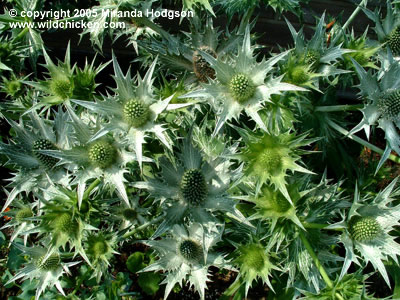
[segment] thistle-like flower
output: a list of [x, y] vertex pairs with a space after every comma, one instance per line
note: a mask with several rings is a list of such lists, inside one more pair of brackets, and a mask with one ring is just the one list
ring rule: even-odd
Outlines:
[[[261, 278], [262, 282], [268, 285], [271, 290], [274, 290], [269, 279], [272, 270], [281, 270], [272, 263], [268, 252], [270, 251], [263, 244], [250, 238], [246, 243], [236, 244], [235, 257], [233, 265], [240, 270], [235, 282], [231, 285], [238, 288], [243, 284], [245, 287], [244, 297], [247, 297], [248, 291], [252, 284], [256, 279]], [[240, 282], [240, 285], [236, 284]]]
[[207, 232], [199, 223], [194, 223], [187, 227], [180, 225], [174, 225], [171, 231], [171, 236], [158, 240], [152, 240], [144, 241], [145, 244], [153, 248], [157, 253], [159, 260], [142, 270], [141, 272], [154, 271], [163, 271], [165, 276], [163, 283], [167, 284], [165, 290], [164, 299], [166, 299], [177, 282], [182, 286], [182, 281], [188, 282], [200, 294], [200, 298], [204, 300], [205, 294], [206, 284], [208, 280], [208, 270], [211, 265], [219, 268], [224, 267], [225, 261], [222, 255], [214, 252], [209, 252], [214, 245], [220, 240], [223, 229], [219, 225], [218, 232]]
[[367, 72], [354, 60], [353, 60], [360, 82], [359, 88], [361, 96], [367, 100], [362, 111], [364, 117], [358, 125], [352, 129], [350, 133], [353, 134], [364, 129], [368, 139], [370, 134], [370, 126], [377, 124], [385, 133], [385, 137], [387, 141], [385, 150], [378, 165], [377, 171], [388, 158], [392, 150], [400, 155], [400, 137], [396, 128], [400, 128], [400, 82], [397, 80], [400, 75], [400, 64], [392, 56], [388, 50], [388, 55], [382, 58], [382, 68], [373, 75], [371, 71]]
[[400, 224], [400, 205], [395, 206], [391, 203], [398, 194], [398, 190], [394, 190], [397, 180], [396, 178], [384, 190], [380, 192], [371, 200], [368, 196], [361, 198], [357, 187], [354, 195], [354, 201], [344, 221], [333, 225], [336, 228], [343, 228], [344, 232], [340, 237], [340, 241], [345, 246], [346, 254], [340, 278], [345, 275], [352, 262], [360, 264], [357, 253], [359, 253], [366, 263], [371, 262], [372, 266], [381, 274], [387, 284], [390, 286], [390, 281], [384, 263], [390, 256], [395, 262], [399, 261], [396, 257], [400, 255], [400, 245], [395, 241], [395, 237], [389, 234], [393, 230]]
[[178, 162], [175, 164], [173, 159], [169, 160], [165, 157], [160, 159], [161, 174], [161, 178], [153, 179], [149, 178], [146, 182], [138, 182], [134, 184], [135, 187], [146, 189], [166, 208], [166, 214], [165, 219], [161, 224], [153, 236], [158, 236], [173, 226], [174, 224], [181, 223], [187, 216], [194, 221], [202, 224], [209, 230], [213, 230], [216, 220], [214, 214], [218, 211], [224, 212], [229, 216], [241, 222], [248, 223], [239, 210], [235, 208], [235, 202], [228, 192], [231, 184], [238, 180], [241, 175], [241, 167], [233, 171], [229, 170], [231, 163], [223, 158], [219, 157], [209, 161], [203, 159], [200, 151], [192, 145], [191, 138], [184, 139], [182, 150], [178, 157]]
[[210, 99], [213, 108], [217, 116], [217, 122], [214, 134], [218, 133], [226, 121], [233, 119], [238, 119], [240, 115], [243, 111], [253, 119], [261, 129], [267, 130], [257, 111], [262, 110], [264, 102], [272, 102], [270, 98], [272, 94], [280, 94], [285, 91], [305, 91], [305, 89], [286, 83], [281, 82], [283, 76], [275, 78], [267, 74], [272, 71], [275, 64], [289, 53], [284, 52], [267, 60], [263, 59], [260, 63], [257, 63], [256, 58], [253, 54], [254, 49], [250, 43], [250, 28], [246, 27], [245, 35], [242, 46], [239, 50], [237, 55], [230, 59], [215, 58], [204, 51], [199, 52], [216, 72], [216, 80], [211, 80], [209, 84], [202, 84], [203, 89], [201, 90], [190, 92], [182, 97], [196, 98], [197, 97]]
[[257, 196], [263, 184], [267, 182], [279, 190], [288, 201], [293, 205], [293, 203], [287, 190], [285, 178], [288, 170], [311, 174], [315, 174], [296, 163], [300, 159], [300, 155], [308, 153], [308, 151], [296, 149], [300, 147], [309, 145], [318, 139], [306, 139], [307, 133], [297, 136], [289, 131], [282, 133], [278, 132], [272, 133], [263, 132], [251, 133], [250, 130], [245, 130], [235, 127], [242, 137], [246, 146], [243, 152], [237, 157], [246, 162], [245, 171], [246, 179], [256, 183], [256, 194]]
[[[128, 172], [127, 165], [129, 163], [137, 161], [136, 154], [125, 150], [125, 145], [117, 140], [109, 134], [94, 139], [95, 132], [99, 130], [99, 122], [88, 116], [83, 113], [80, 119], [71, 108], [67, 107], [68, 113], [72, 121], [73, 133], [71, 137], [70, 149], [43, 151], [41, 152], [54, 157], [60, 159], [60, 164], [67, 164], [69, 168], [76, 175], [71, 184], [78, 184], [79, 197], [78, 200], [79, 206], [81, 203], [86, 184], [89, 180], [101, 178], [106, 185], [110, 185], [116, 188], [119, 195], [129, 207], [130, 204], [124, 183], [127, 182], [123, 175]], [[142, 156], [142, 161], [152, 161]], [[81, 119], [87, 119], [87, 124]]]
[[60, 277], [65, 274], [71, 275], [69, 268], [79, 263], [80, 262], [72, 262], [66, 263], [62, 262], [60, 255], [58, 252], [49, 253], [44, 247], [25, 247], [16, 243], [14, 245], [25, 254], [29, 256], [30, 260], [23, 269], [18, 272], [15, 276], [6, 283], [6, 285], [19, 279], [25, 280], [29, 279], [30, 280], [35, 279], [39, 280], [36, 291], [35, 300], [38, 300], [40, 296], [46, 288], [54, 286], [57, 288], [62, 295], [66, 296], [61, 286]]
[[42, 92], [41, 101], [35, 105], [35, 108], [49, 107], [53, 105], [64, 103], [70, 105], [70, 99], [79, 99], [88, 101], [94, 98], [93, 93], [98, 84], [95, 83], [95, 76], [108, 65], [108, 63], [100, 65], [95, 69], [94, 64], [95, 58], [90, 65], [86, 62], [84, 69], [80, 69], [74, 65], [71, 68], [70, 57], [70, 43], [68, 45], [65, 56], [64, 62], [60, 62], [56, 65], [51, 59], [45, 50], [43, 48], [43, 52], [46, 62], [43, 66], [47, 68], [50, 77], [40, 81], [25, 81], [25, 83]]
[[[34, 224], [30, 218], [34, 217], [35, 212], [34, 211], [37, 204], [36, 202], [31, 204], [19, 199], [13, 202], [12, 206], [13, 208], [1, 214], [11, 219], [5, 225], [0, 228], [2, 230], [9, 228], [14, 228], [10, 240], [11, 244], [18, 236], [23, 235], [24, 239], [24, 245], [27, 245], [28, 234], [25, 233], [33, 228], [34, 228]], [[6, 191], [7, 195], [9, 193]]]
[[15, 197], [22, 192], [30, 192], [48, 188], [52, 183], [58, 183], [65, 186], [69, 184], [69, 175], [57, 167], [58, 159], [42, 153], [41, 151], [62, 148], [69, 144], [69, 135], [70, 127], [67, 121], [67, 114], [60, 112], [55, 114], [55, 121], [46, 120], [42, 118], [35, 112], [29, 113], [30, 122], [25, 122], [21, 119], [20, 124], [7, 119], [16, 134], [16, 138], [11, 140], [8, 144], [4, 143], [0, 143], [0, 152], [9, 158], [8, 164], [16, 165], [19, 172], [12, 178], [9, 186], [13, 188], [2, 210], [9, 206]]
[[400, 54], [400, 14], [396, 6], [391, 3], [391, 1], [387, 1], [386, 15], [384, 19], [381, 20], [379, 11], [372, 12], [366, 8], [363, 9], [364, 13], [375, 23], [374, 29], [377, 35], [379, 42], [383, 45], [387, 45], [391, 50], [394, 55], [399, 56]]
[[100, 282], [102, 275], [106, 273], [110, 264], [109, 260], [113, 257], [114, 254], [120, 254], [112, 249], [116, 246], [116, 241], [117, 237], [108, 233], [99, 232], [101, 233], [91, 234], [87, 237], [87, 248], [86, 252], [89, 258], [92, 262], [92, 265], [94, 269], [91, 278], [96, 277], [98, 283]]
[[340, 48], [342, 44], [336, 45], [327, 45], [326, 41], [325, 26], [325, 14], [323, 14], [320, 19], [316, 27], [314, 35], [309, 41], [306, 41], [302, 28], [297, 32], [288, 20], [286, 20], [294, 41], [295, 46], [289, 60], [285, 65], [281, 64], [281, 68], [282, 72], [286, 72], [286, 80], [291, 83], [312, 88], [318, 90], [319, 86], [319, 77], [326, 79], [330, 77], [335, 77], [340, 74], [347, 73], [350, 71], [338, 69], [335, 65], [342, 56], [344, 54], [353, 51]]
[[172, 96], [164, 100], [155, 100], [153, 93], [153, 74], [156, 64], [156, 59], [152, 64], [143, 79], [137, 74], [137, 86], [132, 86], [133, 79], [128, 69], [125, 77], [114, 55], [113, 58], [114, 70], [115, 74], [114, 78], [117, 86], [114, 90], [116, 96], [108, 96], [104, 100], [93, 103], [85, 101], [73, 100], [78, 104], [108, 118], [109, 122], [103, 125], [99, 131], [92, 139], [93, 140], [105, 135], [109, 132], [121, 134], [128, 145], [133, 147], [141, 169], [143, 160], [142, 149], [143, 144], [148, 133], [153, 133], [167, 148], [171, 149], [171, 142], [169, 138], [165, 133], [165, 129], [162, 125], [157, 123], [157, 119], [161, 113], [167, 110], [173, 110], [191, 104], [169, 104]]

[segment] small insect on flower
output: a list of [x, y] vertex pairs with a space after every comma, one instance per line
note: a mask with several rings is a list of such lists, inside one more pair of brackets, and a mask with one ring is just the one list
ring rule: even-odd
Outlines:
[[213, 49], [208, 46], [203, 45], [197, 50], [193, 52], [193, 56], [192, 58], [193, 62], [193, 66], [194, 72], [196, 76], [200, 81], [204, 83], [208, 82], [208, 78], [213, 79], [215, 78], [215, 71], [211, 66], [201, 54], [201, 52], [202, 52], [206, 53], [215, 58], [217, 58], [217, 54]]

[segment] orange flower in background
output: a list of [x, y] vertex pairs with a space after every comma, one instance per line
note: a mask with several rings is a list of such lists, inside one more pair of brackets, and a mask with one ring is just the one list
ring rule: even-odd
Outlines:
[[[11, 220], [11, 217], [6, 216], [2, 217], [7, 221]], [[8, 206], [5, 210], [5, 212], [9, 211], [10, 209]]]

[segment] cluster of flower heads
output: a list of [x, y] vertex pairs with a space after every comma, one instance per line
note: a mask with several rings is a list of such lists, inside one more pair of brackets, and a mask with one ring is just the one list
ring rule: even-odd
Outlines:
[[[337, 24], [332, 28], [333, 40], [327, 34], [325, 13], [318, 21], [313, 37], [308, 40], [301, 29], [297, 30], [287, 21], [295, 45], [278, 53], [262, 56], [251, 34], [255, 21], [250, 20], [257, 1], [216, 1], [231, 14], [239, 7], [249, 8], [236, 29], [223, 31], [214, 28], [211, 16], [192, 18], [189, 32], [172, 35], [148, 18], [134, 18], [125, 33], [139, 54], [138, 61], [146, 71], [133, 76], [130, 67], [124, 73], [114, 53], [110, 62], [95, 66], [96, 58], [82, 69], [72, 64], [68, 45], [64, 61], [53, 62], [45, 48], [36, 50], [43, 53], [46, 72], [43, 81], [32, 75], [17, 78], [14, 73], [4, 80], [0, 90], [10, 99], [0, 105], [1, 115], [11, 128], [0, 144], [0, 152], [8, 160], [5, 165], [12, 170], [2, 211], [8, 221], [1, 229], [13, 229], [10, 242], [25, 255], [24, 265], [7, 283], [36, 278], [36, 299], [53, 286], [65, 296], [63, 276], [84, 264], [98, 284], [111, 278], [116, 256], [127, 245], [141, 243], [153, 249], [156, 258], [138, 272], [163, 272], [164, 298], [179, 287], [189, 285], [205, 300], [208, 281], [212, 281], [215, 270], [227, 270], [238, 275], [224, 294], [244, 299], [255, 282], [261, 282], [280, 297], [305, 297], [310, 299], [368, 299], [368, 289], [360, 270], [370, 263], [390, 287], [390, 280], [386, 265], [392, 262], [397, 265], [400, 247], [392, 233], [400, 223], [400, 206], [396, 201], [399, 191], [394, 180], [382, 191], [372, 195], [359, 189], [355, 182], [345, 183], [328, 180], [326, 171], [320, 177], [321, 166], [312, 161], [320, 149], [328, 149], [340, 139], [334, 131], [346, 122], [343, 116], [334, 115], [337, 102], [327, 99], [343, 80], [351, 84], [359, 81], [363, 118], [347, 135], [351, 136], [362, 129], [370, 136], [370, 127], [377, 124], [384, 130], [387, 145], [376, 168], [377, 174], [393, 150], [400, 155], [399, 136], [396, 127], [400, 128], [400, 64], [397, 56], [400, 52], [400, 12], [388, 2], [386, 18], [382, 22], [379, 13], [364, 9], [367, 16], [376, 22], [377, 42], [367, 40], [367, 31], [359, 38]], [[0, 39], [0, 70], [4, 76], [23, 61], [26, 55], [32, 58], [32, 48], [16, 47], [7, 39]], [[110, 63], [113, 68], [113, 83], [107, 83], [103, 93], [98, 92], [97, 74], [107, 68]], [[124, 1], [101, 1], [100, 6], [117, 12], [138, 7]], [[300, 1], [268, 1], [278, 11], [298, 7]], [[183, 1], [184, 7], [191, 8], [202, 5], [209, 14], [215, 15], [208, 1]], [[101, 49], [105, 32], [87, 30], [94, 44]], [[340, 256], [338, 249], [341, 244], [345, 247], [345, 257]], [[151, 7], [153, 1], [139, 6], [143, 10]], [[352, 262], [359, 270], [349, 274]]]

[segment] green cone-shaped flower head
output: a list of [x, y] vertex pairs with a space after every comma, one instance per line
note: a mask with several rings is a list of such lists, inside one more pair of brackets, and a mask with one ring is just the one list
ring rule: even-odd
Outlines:
[[122, 210], [122, 215], [125, 220], [131, 221], [135, 221], [137, 218], [137, 211], [135, 209], [131, 208], [127, 208]]
[[239, 247], [240, 255], [238, 259], [240, 263], [242, 271], [247, 272], [253, 271], [258, 272], [262, 271], [266, 263], [268, 263], [268, 258], [266, 255], [265, 250], [261, 245], [255, 244], [250, 244]]
[[53, 227], [57, 232], [70, 233], [71, 233], [75, 232], [77, 225], [75, 221], [73, 219], [71, 214], [67, 213], [63, 213], [60, 215], [54, 220]]
[[123, 111], [123, 116], [126, 122], [131, 126], [135, 128], [137, 128], [141, 127], [147, 123], [149, 119], [150, 115], [150, 111], [148, 106], [142, 101], [137, 99], [132, 99], [128, 101], [124, 104]]
[[[193, 52], [193, 64], [194, 72], [197, 78], [202, 82], [208, 82], [208, 78], [214, 79], [215, 77], [215, 71], [207, 61], [202, 57], [201, 53], [197, 50]], [[207, 46], [202, 46], [198, 49], [204, 52], [205, 52], [215, 58], [217, 57], [217, 55], [214, 50]]]
[[390, 48], [395, 55], [396, 55], [400, 54], [400, 26], [397, 26], [387, 37], [387, 43]]
[[113, 164], [115, 160], [116, 156], [116, 150], [114, 146], [110, 143], [106, 141], [101, 141], [94, 143], [89, 149], [88, 156], [89, 154], [89, 159], [93, 165], [97, 166], [101, 168], [106, 168]]
[[198, 242], [191, 239], [183, 239], [178, 245], [178, 253], [186, 260], [191, 263], [196, 263], [200, 262], [203, 257], [203, 251], [202, 247]]
[[39, 150], [56, 150], [56, 148], [49, 140], [45, 139], [37, 139], [33, 144], [32, 149], [35, 156], [39, 161], [42, 164], [47, 168], [52, 168], [57, 163], [58, 159], [41, 153], [40, 154]]
[[381, 228], [378, 222], [374, 218], [370, 217], [363, 217], [355, 216], [350, 220], [349, 225], [349, 231], [353, 239], [359, 242], [366, 242], [374, 240], [378, 236], [381, 231]]
[[72, 95], [73, 87], [70, 80], [65, 76], [61, 76], [51, 80], [49, 84], [50, 84], [50, 91], [56, 96], [63, 100], [68, 99]]
[[15, 216], [16, 221], [21, 222], [23, 222], [25, 218], [29, 218], [33, 216], [33, 213], [30, 207], [25, 207], [19, 210], [18, 210]]
[[52, 253], [45, 261], [47, 254], [44, 255], [39, 258], [35, 263], [37, 267], [38, 268], [44, 271], [52, 271], [56, 270], [59, 266], [61, 261], [60, 258], [59, 254], [55, 253]]
[[317, 70], [321, 56], [320, 53], [314, 50], [309, 50], [306, 55], [305, 58], [305, 63], [308, 65], [312, 66], [312, 68], [314, 71]]
[[256, 89], [255, 88], [249, 77], [243, 74], [236, 74], [231, 78], [229, 87], [231, 92], [234, 99], [241, 103], [243, 103], [250, 99], [254, 94]]
[[99, 256], [103, 255], [108, 252], [108, 248], [109, 248], [108, 244], [104, 241], [102, 240], [98, 240], [100, 241], [96, 241], [92, 246], [92, 249], [95, 256], [96, 257], [101, 257]]
[[281, 171], [282, 167], [282, 155], [279, 150], [279, 148], [267, 148], [260, 152], [257, 160], [258, 164], [255, 165], [256, 168], [260, 168], [260, 171], [264, 170], [273, 175], [278, 173]]
[[400, 90], [396, 90], [388, 93], [381, 98], [380, 98], [378, 102], [378, 106], [383, 118], [393, 121], [397, 120], [399, 119], [400, 111]]
[[182, 196], [185, 201], [191, 205], [196, 206], [201, 205], [205, 200], [208, 194], [207, 185], [205, 178], [200, 169], [187, 169], [184, 173], [181, 179], [181, 190]]
[[305, 84], [308, 80], [309, 82], [310, 76], [308, 71], [308, 67], [303, 65], [298, 65], [289, 70], [288, 77], [290, 78], [290, 82], [294, 84], [299, 84], [297, 85]]

